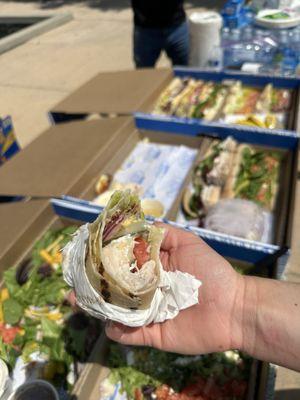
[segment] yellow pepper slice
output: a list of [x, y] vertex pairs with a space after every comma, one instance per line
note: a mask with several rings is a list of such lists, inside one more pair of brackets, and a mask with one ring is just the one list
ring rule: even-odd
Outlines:
[[43, 250], [40, 251], [40, 256], [48, 263], [52, 265], [54, 262], [53, 263], [53, 258], [47, 251], [43, 249]]

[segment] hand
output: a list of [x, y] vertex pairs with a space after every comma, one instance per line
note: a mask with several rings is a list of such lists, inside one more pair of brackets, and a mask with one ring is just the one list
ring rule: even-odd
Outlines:
[[182, 311], [177, 317], [159, 324], [153, 324], [139, 328], [132, 328], [119, 324], [110, 322], [106, 327], [106, 335], [114, 340], [124, 344], [150, 346], [168, 351], [186, 354], [197, 354], [221, 351], [238, 347], [237, 338], [241, 337], [238, 324], [235, 319], [235, 308], [241, 297], [243, 282], [243, 277], [235, 272], [228, 262], [214, 251], [202, 240], [195, 235], [166, 225], [162, 226], [167, 230], [161, 247], [161, 259], [164, 269], [169, 271], [178, 270], [189, 273], [202, 280], [202, 285], [199, 290], [199, 304]]

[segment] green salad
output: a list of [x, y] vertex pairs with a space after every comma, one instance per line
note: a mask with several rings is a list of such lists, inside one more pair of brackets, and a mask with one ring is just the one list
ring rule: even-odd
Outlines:
[[61, 250], [70, 239], [77, 227], [69, 227], [55, 231], [48, 231], [35, 245], [30, 257], [16, 267], [8, 269], [4, 274], [4, 284], [0, 294], [0, 356], [7, 364], [11, 372], [19, 362], [29, 370], [36, 369], [35, 373], [37, 377], [49, 380], [58, 387], [66, 390], [70, 389], [76, 380], [81, 363], [86, 361], [101, 329], [101, 322], [73, 309], [70, 299], [69, 288], [62, 278], [62, 259]]
[[217, 353], [199, 356], [183, 356], [178, 354], [165, 352], [150, 348], [132, 347], [125, 347], [115, 344], [111, 344], [108, 362], [111, 372], [109, 379], [112, 384], [121, 383], [121, 391], [128, 399], [137, 400], [147, 399], [166, 400], [170, 399], [175, 400], [212, 400], [245, 399], [252, 360], [248, 357], [236, 351], [230, 351], [223, 353]]

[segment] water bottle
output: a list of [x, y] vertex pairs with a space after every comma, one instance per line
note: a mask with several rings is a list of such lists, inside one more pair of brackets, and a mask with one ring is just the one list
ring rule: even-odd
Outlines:
[[262, 39], [264, 37], [265, 33], [262, 29], [255, 29], [254, 32], [254, 39]]
[[239, 43], [241, 38], [241, 30], [238, 28], [234, 28], [236, 29], [232, 29], [230, 33], [230, 37], [231, 43]]
[[223, 29], [222, 27], [221, 36], [221, 43], [222, 47], [226, 46], [230, 44], [230, 29], [228, 27], [224, 27]]
[[292, 49], [295, 53], [298, 58], [300, 55], [300, 30], [294, 30], [293, 35], [291, 42], [291, 47]]
[[279, 44], [281, 48], [285, 48], [288, 47], [289, 39], [289, 35], [287, 30], [285, 29], [279, 32], [278, 38]]
[[214, 46], [212, 50], [211, 54], [208, 61], [208, 67], [215, 70], [220, 71], [223, 67], [223, 48], [220, 46]]
[[270, 9], [278, 9], [279, 4], [278, 1], [279, 0], [267, 0], [265, 4], [265, 8]]
[[251, 26], [248, 26], [244, 28], [242, 32], [242, 40], [245, 41], [249, 42], [253, 40], [253, 30]]
[[292, 49], [288, 48], [285, 48], [283, 51], [282, 70], [282, 74], [285, 76], [294, 76], [295, 74], [298, 62], [297, 58], [295, 54]]

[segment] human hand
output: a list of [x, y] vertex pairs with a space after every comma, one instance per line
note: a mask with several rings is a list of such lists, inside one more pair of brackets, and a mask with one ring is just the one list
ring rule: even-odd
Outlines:
[[119, 324], [111, 322], [106, 325], [106, 335], [114, 340], [124, 344], [150, 346], [168, 351], [186, 354], [197, 354], [221, 351], [238, 347], [237, 341], [240, 336], [239, 327], [235, 317], [235, 309], [240, 301], [243, 283], [243, 277], [235, 272], [228, 262], [214, 251], [202, 240], [193, 234], [165, 225], [161, 225], [167, 230], [161, 248], [161, 261], [165, 270], [170, 271], [178, 270], [189, 273], [202, 280], [202, 285], [199, 289], [199, 304], [180, 312], [177, 317], [159, 324], [152, 324], [138, 328], [132, 328]]

